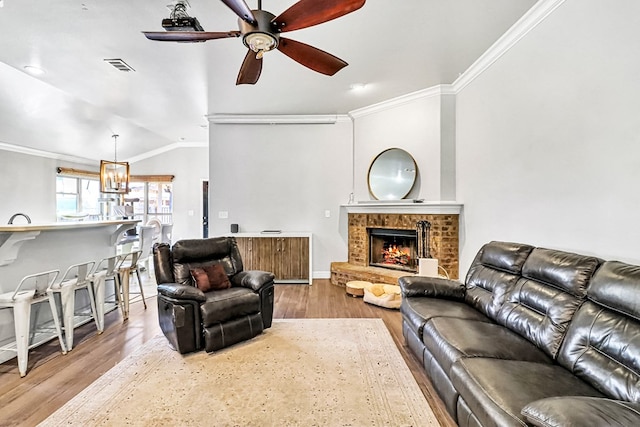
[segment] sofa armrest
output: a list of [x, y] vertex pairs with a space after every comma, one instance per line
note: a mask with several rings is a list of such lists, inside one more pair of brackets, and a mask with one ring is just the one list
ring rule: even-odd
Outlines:
[[275, 279], [274, 273], [256, 270], [251, 270], [247, 271], [242, 271], [231, 277], [232, 286], [238, 286], [248, 288], [258, 292], [263, 287], [273, 283]]
[[169, 297], [177, 299], [188, 300], [192, 300], [200, 302], [206, 301], [206, 296], [201, 290], [196, 287], [187, 285], [183, 285], [175, 283], [164, 283], [157, 286], [157, 290], [159, 294]]
[[521, 412], [529, 422], [536, 426], [543, 427], [600, 425], [619, 427], [640, 425], [640, 403], [635, 403], [605, 398], [570, 396], [565, 397], [556, 397], [541, 399], [530, 403], [523, 408]]
[[441, 298], [456, 299], [460, 300], [464, 298], [465, 292], [465, 285], [456, 281], [446, 279], [420, 276], [405, 276], [399, 278], [398, 282], [401, 288], [402, 297], [436, 297]]

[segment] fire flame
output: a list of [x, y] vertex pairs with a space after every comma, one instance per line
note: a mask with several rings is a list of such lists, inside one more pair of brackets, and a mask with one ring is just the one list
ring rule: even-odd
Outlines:
[[382, 250], [382, 254], [384, 263], [391, 264], [398, 264], [405, 265], [409, 264], [410, 258], [410, 254], [409, 250], [400, 246], [396, 245], [391, 245], [387, 248]]

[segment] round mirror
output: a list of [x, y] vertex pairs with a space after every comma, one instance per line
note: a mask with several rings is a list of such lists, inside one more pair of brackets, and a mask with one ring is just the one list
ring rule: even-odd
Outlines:
[[407, 152], [398, 148], [390, 148], [379, 154], [372, 162], [368, 174], [368, 183], [370, 193], [378, 200], [398, 200], [402, 199], [408, 195], [414, 185], [417, 173], [417, 168], [414, 158]]

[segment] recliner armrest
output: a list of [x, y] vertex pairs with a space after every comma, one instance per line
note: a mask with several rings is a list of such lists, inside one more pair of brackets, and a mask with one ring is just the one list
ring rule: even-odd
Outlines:
[[274, 273], [256, 270], [251, 270], [247, 271], [242, 271], [231, 277], [232, 286], [238, 286], [248, 288], [258, 292], [261, 288], [274, 282], [275, 278]]
[[194, 300], [200, 302], [206, 301], [206, 296], [201, 290], [196, 287], [187, 285], [183, 285], [175, 283], [165, 283], [157, 286], [157, 290], [159, 294], [169, 297], [177, 299], [190, 300]]
[[465, 288], [464, 284], [453, 280], [438, 278], [418, 276], [403, 276], [398, 279], [399, 286], [401, 287], [402, 297], [435, 297], [462, 300], [465, 295]]
[[603, 425], [610, 426], [640, 426], [640, 403], [635, 403], [604, 398], [571, 396], [540, 399], [530, 403], [523, 408], [521, 412], [529, 422], [538, 427]]

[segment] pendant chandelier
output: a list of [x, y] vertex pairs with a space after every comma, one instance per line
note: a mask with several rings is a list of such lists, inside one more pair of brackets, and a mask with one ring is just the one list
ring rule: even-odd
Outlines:
[[125, 194], [129, 192], [129, 180], [130, 176], [129, 171], [129, 162], [117, 162], [117, 138], [120, 136], [115, 134], [111, 136], [114, 138], [114, 161], [101, 160], [100, 165], [100, 191], [103, 193], [110, 193]]

